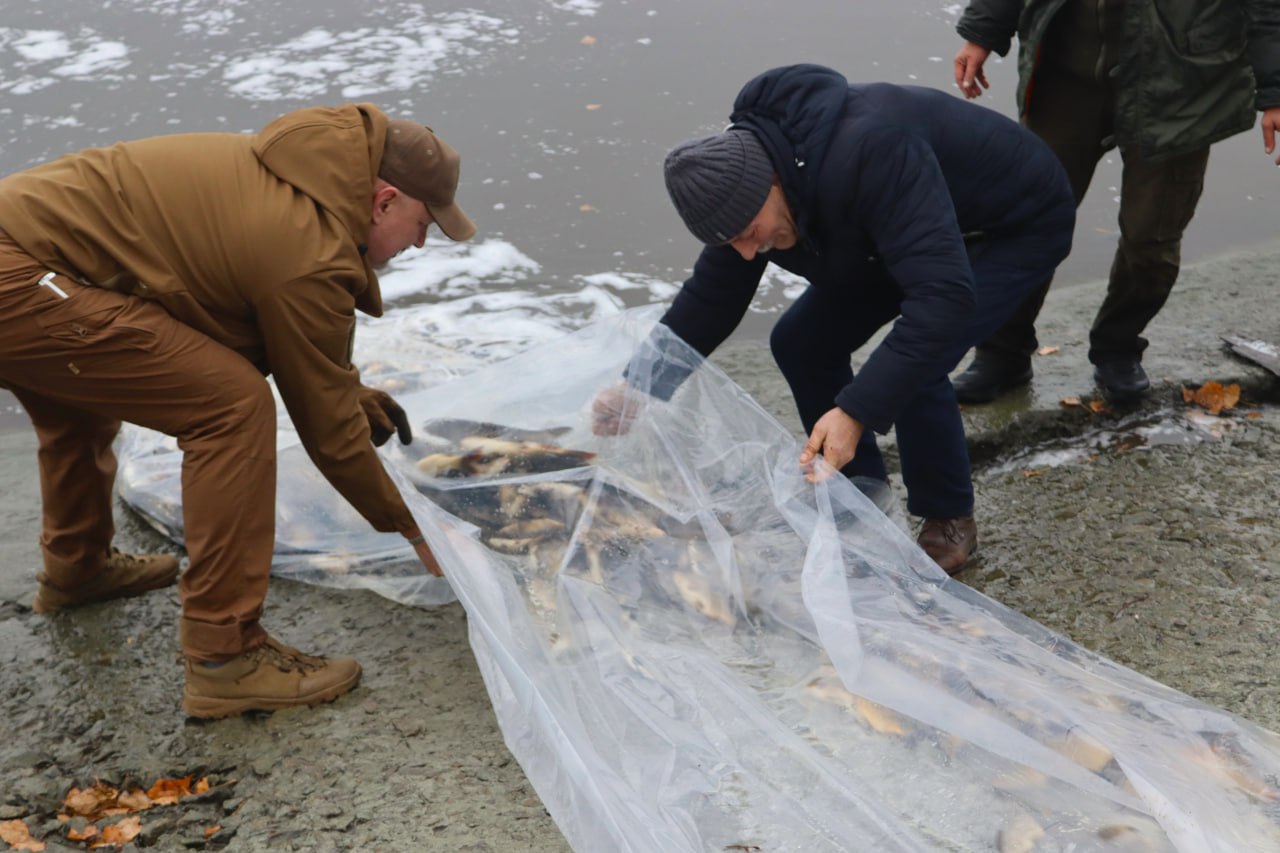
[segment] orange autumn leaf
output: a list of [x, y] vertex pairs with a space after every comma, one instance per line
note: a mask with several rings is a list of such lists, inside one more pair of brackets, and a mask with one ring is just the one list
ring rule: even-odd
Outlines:
[[46, 848], [45, 842], [31, 838], [29, 829], [23, 821], [15, 819], [14, 820], [0, 821], [0, 837], [11, 849], [23, 851], [34, 851], [38, 853]]
[[1041, 347], [1037, 350], [1037, 354], [1041, 356], [1048, 356], [1059, 352], [1059, 347], [1057, 346], [1046, 345]]
[[117, 803], [123, 808], [129, 811], [141, 811], [146, 810], [152, 807], [153, 803], [150, 797], [143, 791], [139, 788], [133, 788], [117, 797]]
[[1076, 407], [1082, 407], [1083, 405], [1079, 397], [1070, 396], [1060, 399], [1060, 405], [1065, 408]]
[[1029, 478], [1041, 476], [1043, 473], [1041, 470], [1030, 469], [1021, 471], [1024, 478]]
[[598, 110], [602, 108], [602, 104], [597, 103], [585, 104], [585, 109], [592, 111]]
[[98, 837], [100, 831], [96, 825], [89, 824], [82, 830], [78, 831], [73, 828], [68, 830], [67, 835], [68, 840], [77, 841], [89, 841]]
[[597, 41], [596, 37], [589, 35], [585, 35], [580, 41], [581, 44], [586, 45], [594, 45]]
[[191, 795], [190, 786], [193, 778], [189, 775], [178, 779], [159, 779], [146, 791], [147, 795], [157, 805], [169, 805], [177, 803], [181, 797]]
[[1238, 384], [1233, 383], [1225, 387], [1215, 381], [1210, 381], [1193, 390], [1183, 387], [1183, 396], [1184, 402], [1193, 403], [1216, 415], [1225, 410], [1232, 409], [1240, 400], [1240, 389]]
[[1095, 399], [1088, 404], [1088, 408], [1095, 414], [1107, 413], [1111, 411], [1104, 401]]
[[195, 795], [201, 795], [207, 793], [210, 789], [211, 786], [207, 777], [202, 777], [196, 784], [193, 793]]
[[221, 825], [216, 825], [206, 828], [203, 832], [205, 839], [210, 838], [221, 830]]
[[89, 849], [99, 849], [103, 847], [112, 846], [122, 847], [130, 842], [141, 833], [141, 817], [134, 816], [122, 820], [117, 823], [102, 828], [100, 838], [89, 844]]
[[118, 793], [116, 788], [101, 782], [96, 782], [93, 786], [84, 789], [72, 788], [65, 797], [62, 806], [65, 813], [74, 816], [84, 816], [92, 819], [106, 810], [115, 806]]

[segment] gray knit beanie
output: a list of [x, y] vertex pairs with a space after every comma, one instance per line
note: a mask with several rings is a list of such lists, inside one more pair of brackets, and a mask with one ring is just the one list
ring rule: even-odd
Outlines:
[[772, 184], [774, 171], [769, 157], [754, 134], [745, 128], [732, 128], [717, 135], [687, 141], [670, 150], [664, 165], [666, 187], [676, 209], [691, 233], [700, 241], [709, 245], [720, 245], [732, 240], [746, 228], [762, 209]]

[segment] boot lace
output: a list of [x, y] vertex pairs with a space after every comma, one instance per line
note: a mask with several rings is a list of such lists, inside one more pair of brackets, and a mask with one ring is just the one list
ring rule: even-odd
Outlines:
[[278, 643], [269, 637], [266, 642], [254, 650], [255, 660], [261, 664], [266, 664], [285, 672], [297, 671], [304, 673], [320, 670], [325, 667], [327, 663], [324, 658], [308, 655], [296, 650]]
[[114, 546], [110, 546], [107, 557], [107, 564], [115, 566], [125, 569], [132, 569], [142, 565], [143, 560], [137, 556], [131, 553], [122, 551], [118, 548]]
[[945, 541], [951, 544], [960, 544], [963, 540], [963, 536], [959, 528], [958, 519], [928, 519], [925, 523], [925, 535], [934, 533], [940, 534]]

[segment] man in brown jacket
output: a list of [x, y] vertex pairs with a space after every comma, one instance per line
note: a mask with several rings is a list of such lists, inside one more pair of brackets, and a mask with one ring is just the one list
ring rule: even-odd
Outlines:
[[363, 386], [350, 358], [357, 309], [377, 317], [383, 310], [376, 269], [408, 246], [422, 246], [433, 221], [452, 240], [468, 239], [476, 228], [454, 201], [460, 158], [429, 129], [363, 104], [299, 110], [279, 118], [256, 135], [209, 133], [150, 138], [82, 151], [0, 180], [0, 382], [22, 402], [37, 432], [43, 501], [43, 564], [33, 608], [46, 613], [168, 586], [179, 567], [171, 556], [133, 556], [112, 549], [113, 440], [123, 420], [175, 436], [181, 449], [184, 531], [189, 564], [179, 583], [182, 605], [179, 637], [186, 659], [184, 709], [195, 717], [215, 717], [331, 700], [356, 685], [361, 671], [355, 660], [309, 656], [268, 636], [260, 623], [275, 537], [275, 402], [264, 376], [271, 374], [306, 450], [323, 474], [377, 530], [399, 532], [411, 542], [427, 570], [440, 576], [441, 569], [374, 449], [396, 431], [406, 444], [412, 436], [404, 412], [387, 394]]

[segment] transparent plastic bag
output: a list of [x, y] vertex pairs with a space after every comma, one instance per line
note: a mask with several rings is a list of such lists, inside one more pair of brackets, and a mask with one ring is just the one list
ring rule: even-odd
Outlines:
[[[383, 458], [408, 499], [468, 616], [471, 641], [507, 743], [575, 850], [597, 850], [1132, 850], [1231, 851], [1280, 849], [1280, 737], [1083, 649], [946, 576], [857, 485], [839, 476], [810, 485], [797, 464], [801, 444], [718, 370], [662, 330], [649, 310], [624, 313], [505, 361], [402, 397], [418, 435], [410, 447], [387, 446]], [[399, 586], [373, 541], [346, 540], [336, 556], [345, 577], [391, 579], [396, 600], [431, 601], [436, 587]], [[625, 436], [592, 435], [590, 403], [625, 370], [639, 389], [626, 398], [636, 418]], [[650, 398], [643, 384], [688, 374], [669, 403]], [[295, 513], [321, 513], [336, 529], [342, 518], [304, 493]], [[315, 564], [316, 555], [278, 554], [277, 569]]]

